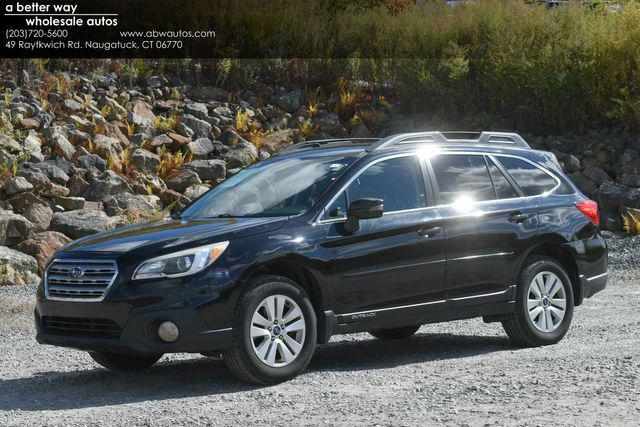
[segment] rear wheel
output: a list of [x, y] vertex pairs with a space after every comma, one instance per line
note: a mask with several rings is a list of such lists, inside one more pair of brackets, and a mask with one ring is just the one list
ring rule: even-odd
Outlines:
[[413, 325], [415, 326], [402, 327], [398, 328], [386, 329], [382, 329], [369, 331], [369, 333], [376, 338], [383, 340], [404, 339], [409, 337], [413, 335], [420, 327], [420, 325]]
[[148, 368], [155, 364], [163, 355], [147, 356], [136, 356], [121, 354], [106, 352], [89, 352], [92, 359], [105, 368], [116, 371], [124, 371], [143, 370]]
[[307, 366], [314, 352], [317, 339], [316, 318], [310, 299], [304, 290], [296, 283], [286, 278], [277, 276], [260, 276], [251, 280], [246, 291], [238, 302], [233, 327], [233, 347], [223, 353], [224, 361], [232, 372], [243, 381], [256, 384], [272, 384], [290, 379], [302, 372]]
[[527, 259], [521, 272], [516, 291], [516, 312], [507, 320], [502, 322], [506, 332], [515, 343], [525, 346], [537, 346], [554, 344], [561, 340], [568, 331], [571, 323], [574, 305], [573, 294], [569, 277], [564, 268], [553, 258], [535, 256]]

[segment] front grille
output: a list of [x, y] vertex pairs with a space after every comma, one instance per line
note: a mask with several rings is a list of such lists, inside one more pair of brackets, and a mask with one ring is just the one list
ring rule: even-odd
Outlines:
[[58, 335], [81, 336], [109, 338], [119, 338], [122, 332], [122, 328], [112, 320], [108, 319], [86, 318], [58, 317], [52, 316], [43, 316], [41, 320], [42, 326], [46, 333]]
[[48, 299], [82, 301], [90, 302], [103, 300], [107, 292], [117, 275], [117, 266], [114, 260], [54, 260], [48, 267], [45, 273], [45, 292]]

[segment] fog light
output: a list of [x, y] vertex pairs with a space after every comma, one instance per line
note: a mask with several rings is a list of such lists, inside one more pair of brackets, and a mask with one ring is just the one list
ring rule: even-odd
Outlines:
[[179, 335], [179, 330], [176, 324], [170, 321], [164, 321], [159, 325], [158, 330], [158, 336], [164, 341], [169, 343], [173, 342], [177, 340]]

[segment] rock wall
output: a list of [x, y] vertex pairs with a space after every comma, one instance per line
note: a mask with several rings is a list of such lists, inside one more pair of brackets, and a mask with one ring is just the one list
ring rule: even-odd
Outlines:
[[[166, 216], [171, 208], [183, 206], [237, 171], [303, 139], [352, 136], [365, 137], [399, 132], [432, 129], [419, 118], [404, 116], [387, 100], [376, 113], [377, 130], [369, 129], [363, 121], [341, 121], [339, 100], [313, 104], [301, 88], [274, 87], [261, 84], [237, 93], [210, 86], [194, 87], [174, 82], [163, 76], [152, 76], [139, 86], [128, 86], [119, 81], [116, 74], [85, 76], [62, 74], [41, 81], [22, 73], [19, 86], [11, 78], [0, 81], [5, 96], [0, 101], [0, 265], [0, 285], [36, 280], [51, 254], [71, 240], [131, 223]], [[528, 138], [533, 147], [554, 151], [571, 177], [585, 194], [597, 200], [602, 208], [605, 229], [621, 229], [620, 213], [640, 207], [640, 142], [635, 138], [604, 135], [592, 135], [586, 138]]]

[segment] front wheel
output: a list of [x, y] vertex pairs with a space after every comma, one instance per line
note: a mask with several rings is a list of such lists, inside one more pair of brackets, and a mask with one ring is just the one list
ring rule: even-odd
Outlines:
[[95, 362], [108, 369], [116, 371], [123, 371], [144, 370], [154, 365], [163, 355], [147, 356], [136, 356], [106, 352], [89, 352], [89, 354]]
[[233, 327], [233, 341], [231, 349], [223, 351], [223, 359], [230, 370], [243, 381], [256, 384], [271, 384], [285, 381], [301, 373], [309, 363], [314, 352], [317, 339], [316, 316], [309, 298], [305, 291], [294, 281], [280, 276], [259, 276], [250, 281], [247, 289], [238, 302]]
[[516, 343], [523, 346], [538, 346], [554, 344], [560, 341], [568, 331], [572, 320], [574, 304], [571, 282], [564, 268], [553, 258], [536, 256], [526, 260], [520, 275], [516, 290], [516, 312], [507, 320], [502, 322], [505, 330], [509, 337]]

